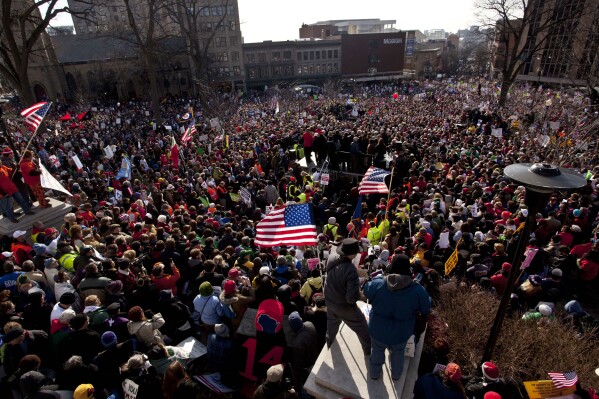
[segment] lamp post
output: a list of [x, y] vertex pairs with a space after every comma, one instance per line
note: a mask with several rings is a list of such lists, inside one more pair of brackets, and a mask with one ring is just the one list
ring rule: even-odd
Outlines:
[[546, 163], [524, 163], [507, 166], [504, 170], [505, 176], [522, 185], [526, 188], [525, 202], [529, 209], [524, 228], [520, 235], [505, 290], [503, 294], [490, 332], [481, 363], [491, 360], [513, 289], [515, 281], [520, 272], [519, 268], [537, 213], [547, 201], [552, 192], [577, 189], [586, 186], [586, 181], [582, 175], [569, 169], [556, 166]]

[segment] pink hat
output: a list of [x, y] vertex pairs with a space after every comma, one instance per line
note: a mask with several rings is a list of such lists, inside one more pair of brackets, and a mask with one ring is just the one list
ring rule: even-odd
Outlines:
[[497, 381], [499, 378], [499, 371], [495, 364], [491, 362], [486, 362], [482, 364], [482, 370], [483, 376], [487, 379], [491, 381]]
[[236, 283], [232, 280], [227, 280], [224, 284], [224, 293], [227, 295], [229, 295], [234, 293], [236, 289]]

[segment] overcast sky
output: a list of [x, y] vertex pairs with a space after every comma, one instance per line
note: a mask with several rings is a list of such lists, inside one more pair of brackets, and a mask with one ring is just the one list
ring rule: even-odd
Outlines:
[[[473, 8], [473, 0], [429, 0], [425, 1], [357, 0], [238, 0], [242, 33], [245, 43], [260, 42], [266, 40], [280, 41], [298, 39], [302, 23], [311, 24], [322, 20], [358, 19], [377, 18], [383, 20], [396, 20], [395, 28], [402, 30], [418, 29], [422, 31], [430, 29], [444, 29], [449, 32], [456, 32], [460, 29], [476, 24]], [[69, 16], [65, 15], [55, 22], [56, 25], [72, 23]], [[60, 0], [59, 3], [66, 4], [66, 0]]]

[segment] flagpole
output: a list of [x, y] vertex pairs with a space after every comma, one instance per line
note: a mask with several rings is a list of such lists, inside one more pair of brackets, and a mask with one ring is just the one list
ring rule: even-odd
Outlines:
[[391, 173], [391, 175], [389, 187], [389, 191], [387, 199], [386, 208], [385, 220], [388, 220], [389, 218], [389, 204], [392, 187], [392, 183], [393, 179], [394, 171], [395, 166], [393, 166]]
[[37, 126], [33, 134], [32, 135], [20, 157], [19, 161], [16, 165], [15, 169], [13, 172], [13, 177], [14, 177], [24, 156], [25, 153], [28, 149], [33, 139], [36, 135], [39, 128], [44, 122], [45, 119], [48, 114], [53, 102], [50, 102], [47, 110], [42, 120]]

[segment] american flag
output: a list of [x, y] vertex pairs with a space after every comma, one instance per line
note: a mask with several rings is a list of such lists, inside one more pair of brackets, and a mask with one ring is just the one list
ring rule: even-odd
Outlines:
[[311, 204], [306, 203], [304, 204], [291, 204], [272, 211], [261, 221], [256, 225], [256, 245], [264, 247], [268, 247], [284, 245], [298, 246], [307, 245], [316, 245], [317, 241], [317, 234]]
[[21, 115], [26, 118], [24, 120], [25, 125], [27, 125], [31, 131], [36, 131], [46, 115], [48, 111], [51, 103], [45, 102], [40, 102], [32, 106], [21, 111]]
[[251, 206], [251, 195], [250, 191], [245, 188], [246, 187], [241, 187], [240, 190], [240, 195], [243, 201], [247, 206]]
[[195, 121], [192, 121], [182, 137], [182, 139], [181, 140], [184, 145], [188, 143], [187, 142], [191, 140], [192, 136], [197, 133], [197, 131], [195, 127]]
[[388, 171], [371, 166], [367, 171], [364, 176], [358, 187], [359, 194], [373, 194], [380, 193], [382, 194], [389, 193], [389, 189], [387, 187], [385, 183], [385, 177], [391, 173]]
[[576, 386], [578, 379], [576, 372], [570, 371], [572, 372], [559, 373], [561, 372], [549, 372], [548, 374], [557, 389], [559, 389]]

